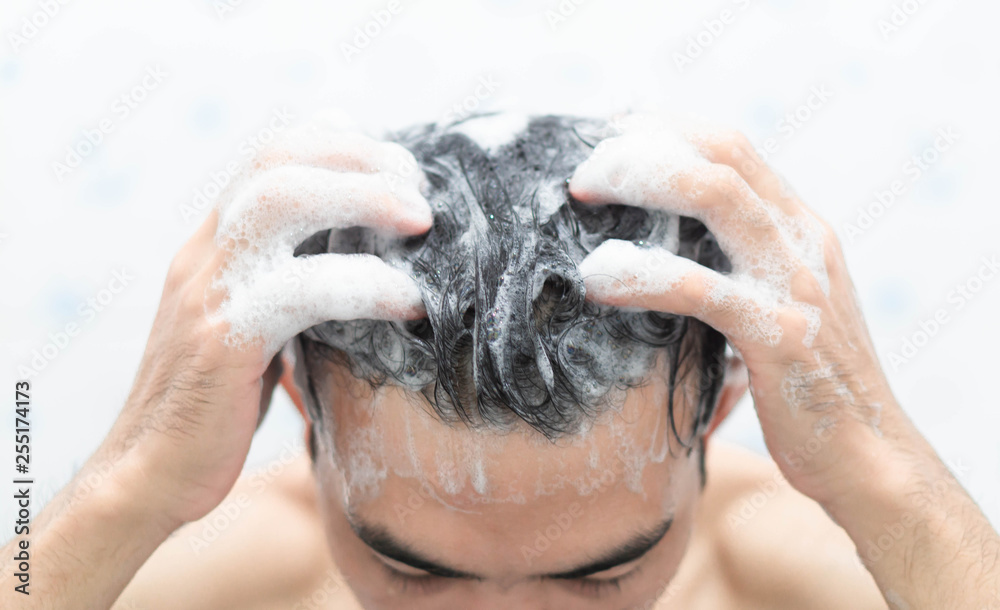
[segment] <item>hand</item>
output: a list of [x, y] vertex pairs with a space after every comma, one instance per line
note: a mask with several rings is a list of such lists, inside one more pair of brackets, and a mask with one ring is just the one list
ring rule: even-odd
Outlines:
[[419, 292], [412, 280], [372, 255], [323, 254], [311, 257], [293, 257], [294, 246], [319, 230], [364, 226], [402, 235], [421, 234], [431, 226], [431, 210], [419, 191], [423, 177], [410, 153], [396, 144], [378, 142], [359, 134], [305, 127], [258, 155], [241, 179], [223, 195], [219, 206], [175, 257], [168, 273], [161, 302], [132, 392], [101, 452], [112, 461], [136, 464], [134, 482], [149, 497], [143, 501], [169, 515], [175, 525], [202, 517], [222, 500], [241, 472], [261, 410], [274, 386], [274, 374], [268, 374], [266, 388], [262, 378], [277, 350], [296, 333], [325, 320], [364, 318], [416, 318], [424, 315]]
[[618, 121], [619, 135], [603, 140], [570, 181], [570, 194], [585, 204], [615, 203], [670, 211], [700, 220], [710, 229], [734, 266], [727, 276], [657, 247], [648, 248], [617, 240], [605, 242], [580, 264], [591, 301], [692, 316], [721, 331], [741, 354], [750, 374], [751, 389], [768, 448], [791, 485], [822, 503], [850, 490], [859, 474], [868, 470], [873, 442], [908, 431], [884, 376], [858, 306], [838, 241], [830, 227], [813, 215], [764, 163], [742, 135], [694, 127], [679, 132], [657, 117], [633, 116]]

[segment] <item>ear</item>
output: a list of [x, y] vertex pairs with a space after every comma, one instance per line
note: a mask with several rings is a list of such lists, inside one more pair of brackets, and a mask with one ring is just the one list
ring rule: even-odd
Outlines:
[[709, 425], [705, 435], [705, 441], [706, 445], [711, 436], [722, 422], [727, 418], [741, 398], [745, 395], [749, 387], [749, 378], [745, 364], [739, 356], [731, 355], [727, 361], [727, 369], [723, 386], [719, 396], [712, 420]]

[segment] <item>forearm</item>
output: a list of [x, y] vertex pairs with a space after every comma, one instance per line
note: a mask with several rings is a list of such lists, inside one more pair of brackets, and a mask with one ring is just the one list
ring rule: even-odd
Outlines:
[[[1, 551], [5, 567], [0, 578], [0, 606], [30, 609], [78, 607], [95, 608], [110, 607], [140, 567], [169, 534], [172, 527], [150, 511], [152, 499], [141, 496], [139, 488], [131, 486], [138, 469], [134, 465], [119, 461], [114, 465], [96, 469], [93, 457], [74, 479], [31, 523], [28, 535], [15, 538]], [[19, 543], [23, 538], [29, 541], [30, 566], [28, 596], [14, 589], [24, 583], [15, 576], [17, 562], [13, 560], [21, 550]]]
[[872, 574], [892, 608], [1000, 610], [1000, 537], [975, 503], [907, 419], [899, 428], [902, 432], [890, 440], [888, 435], [867, 451], [868, 467], [851, 491], [823, 503], [824, 508], [855, 542], [860, 558]]

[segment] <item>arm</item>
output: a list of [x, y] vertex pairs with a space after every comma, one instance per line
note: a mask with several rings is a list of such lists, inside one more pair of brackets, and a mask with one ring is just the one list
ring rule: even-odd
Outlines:
[[630, 306], [696, 317], [725, 334], [747, 364], [753, 397], [769, 451], [791, 485], [820, 504], [849, 535], [891, 608], [1000, 608], [1000, 540], [988, 521], [917, 431], [893, 397], [861, 315], [837, 239], [830, 227], [815, 217], [764, 163], [742, 135], [692, 129], [680, 132], [656, 117], [631, 116], [617, 122], [617, 135], [602, 142], [571, 179], [570, 192], [582, 202], [599, 205], [613, 203], [668, 210], [703, 221], [733, 263], [733, 273], [721, 274], [660, 248], [647, 248], [612, 239], [594, 250], [581, 264], [590, 300], [620, 306]]
[[314, 130], [301, 132], [295, 148], [280, 143], [255, 158], [247, 172], [175, 258], [168, 273], [158, 312], [130, 396], [107, 437], [77, 476], [30, 524], [32, 557], [30, 595], [19, 594], [12, 562], [20, 541], [12, 540], [2, 551], [6, 565], [0, 577], [0, 605], [22, 608], [109, 607], [153, 551], [181, 524], [200, 519], [223, 500], [241, 472], [255, 428], [276, 380], [267, 372], [278, 349], [295, 334], [325, 320], [360, 317], [394, 319], [424, 315], [418, 289], [407, 276], [374, 257], [331, 254], [306, 259], [293, 257], [295, 245], [322, 229], [367, 226], [402, 235], [419, 234], [430, 228], [431, 212], [418, 189], [422, 177], [412, 156], [398, 145], [377, 142], [356, 134]]
[[[14, 577], [13, 562], [5, 565], [0, 583], [4, 605], [21, 608], [58, 608], [71, 607], [80, 600], [90, 600], [86, 607], [110, 607], [117, 595], [144, 561], [168, 536], [174, 525], [167, 516], [151, 513], [145, 504], [153, 494], [144, 493], [141, 481], [135, 480], [136, 470], [121, 461], [98, 470], [93, 466], [101, 460], [96, 455], [31, 524], [29, 553], [31, 561], [28, 595], [16, 592], [15, 587], [24, 583]], [[19, 537], [13, 540], [0, 551], [7, 562], [19, 552]], [[93, 481], [100, 476], [101, 482], [95, 486], [84, 481]]]

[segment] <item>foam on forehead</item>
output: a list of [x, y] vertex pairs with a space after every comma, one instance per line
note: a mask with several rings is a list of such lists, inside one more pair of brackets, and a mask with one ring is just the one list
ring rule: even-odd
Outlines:
[[[449, 428], [429, 414], [407, 403], [406, 397], [396, 388], [384, 387], [374, 390], [372, 397], [341, 405], [338, 413], [326, 413], [333, 428], [343, 426], [336, 438], [332, 456], [346, 480], [346, 502], [362, 502], [378, 496], [388, 477], [410, 479], [444, 505], [460, 510], [474, 510], [477, 505], [514, 503], [519, 504], [566, 490], [585, 496], [604, 493], [617, 486], [644, 496], [643, 476], [648, 465], [663, 464], [670, 452], [671, 440], [662, 406], [665, 401], [666, 384], [660, 381], [639, 389], [617, 409], [607, 411], [575, 434], [551, 441], [524, 425], [512, 430]], [[674, 457], [683, 457], [674, 445]]]

